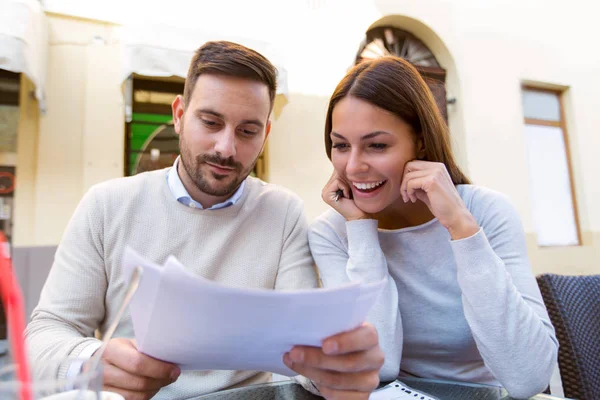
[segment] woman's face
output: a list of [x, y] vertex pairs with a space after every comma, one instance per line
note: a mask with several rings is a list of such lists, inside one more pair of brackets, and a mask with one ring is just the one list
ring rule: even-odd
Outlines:
[[400, 190], [405, 164], [417, 157], [417, 145], [414, 134], [410, 126], [397, 116], [366, 101], [347, 95], [335, 105], [332, 114], [332, 131], [330, 135], [332, 142], [331, 156], [333, 165], [340, 178], [349, 184], [356, 206], [367, 213], [374, 214], [380, 212], [398, 201], [402, 202]]

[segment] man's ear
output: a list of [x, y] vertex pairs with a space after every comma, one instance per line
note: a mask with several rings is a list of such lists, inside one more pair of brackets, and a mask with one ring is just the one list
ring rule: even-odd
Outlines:
[[175, 99], [172, 104], [172, 112], [173, 118], [174, 128], [177, 134], [181, 134], [181, 129], [183, 122], [182, 123], [185, 107], [183, 97], [179, 94]]
[[268, 120], [265, 130], [266, 134], [265, 137], [265, 141], [268, 136], [270, 132], [271, 128], [271, 120]]

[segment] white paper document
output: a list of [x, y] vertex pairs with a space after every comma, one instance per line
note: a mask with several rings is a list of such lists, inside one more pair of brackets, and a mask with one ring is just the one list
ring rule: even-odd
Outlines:
[[298, 375], [286, 367], [282, 360], [283, 355], [295, 345], [320, 346], [323, 339], [332, 335], [355, 328], [365, 321], [368, 313], [375, 302], [384, 285], [384, 281], [367, 284], [355, 282], [339, 288], [285, 291], [233, 288], [206, 279], [188, 270], [172, 256], [162, 266], [156, 265], [127, 248], [123, 260], [124, 271], [128, 277], [136, 266], [142, 267], [142, 279], [129, 305], [138, 348], [142, 352], [155, 358], [177, 364], [184, 370], [245, 370], [268, 371], [288, 376]]

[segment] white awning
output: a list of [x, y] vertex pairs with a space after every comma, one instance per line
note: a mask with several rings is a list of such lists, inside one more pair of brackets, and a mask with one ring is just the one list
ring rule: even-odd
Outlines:
[[48, 41], [48, 28], [46, 16], [40, 2], [36, 0], [0, 0], [0, 69], [6, 70], [18, 73], [24, 73], [34, 84], [36, 88], [35, 94], [41, 110], [45, 112], [45, 97], [44, 92], [47, 67]]
[[[124, 69], [122, 78], [125, 82], [134, 74], [153, 77], [169, 77], [174, 76], [186, 79], [189, 66], [194, 53], [205, 42], [213, 40], [226, 40], [238, 43], [255, 50], [262, 54], [274, 64], [278, 71], [277, 82], [277, 95], [275, 103], [275, 116], [278, 116], [283, 106], [287, 103], [288, 93], [287, 71], [282, 63], [280, 55], [272, 44], [240, 37], [229, 37], [225, 35], [210, 33], [178, 27], [173, 27], [145, 24], [143, 25], [123, 25], [122, 30], [122, 40], [124, 52]], [[126, 104], [126, 113], [130, 114], [130, 104]], [[126, 92], [126, 103], [130, 101]]]

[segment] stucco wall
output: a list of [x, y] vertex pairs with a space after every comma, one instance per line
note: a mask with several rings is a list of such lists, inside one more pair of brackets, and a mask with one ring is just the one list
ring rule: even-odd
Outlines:
[[[598, 7], [588, 2], [490, 0], [483, 2], [472, 0], [367, 1], [345, 2], [334, 0], [321, 1], [318, 8], [307, 7], [307, 1], [277, 2], [265, 0], [242, 6], [245, 23], [223, 12], [233, 2], [223, 2], [205, 11], [201, 5], [187, 5], [188, 13], [175, 12], [180, 1], [168, 2], [181, 24], [191, 25], [201, 17], [208, 29], [221, 29], [229, 35], [247, 34], [259, 40], [268, 40], [282, 50], [289, 77], [290, 97], [269, 138], [269, 180], [288, 187], [304, 198], [308, 217], [313, 219], [327, 208], [320, 200], [320, 190], [332, 171], [323, 149], [323, 123], [329, 94], [350, 66], [366, 29], [382, 20], [412, 32], [426, 42], [448, 73], [448, 95], [457, 99], [449, 109], [449, 121], [458, 158], [474, 182], [507, 193], [522, 217], [535, 272], [580, 273], [600, 273], [600, 190], [595, 177], [600, 168], [600, 135], [596, 134], [600, 121], [597, 93], [600, 86], [600, 53], [591, 51], [587, 38], [600, 37], [600, 27], [591, 19]], [[39, 118], [35, 162], [25, 161], [17, 173], [26, 194], [17, 194], [16, 245], [56, 245], [78, 201], [91, 184], [123, 174], [124, 125], [120, 81], [121, 56], [118, 25], [50, 13], [50, 41], [48, 81], [48, 114]], [[536, 245], [528, 182], [520, 89], [523, 82], [535, 82], [568, 88], [564, 97], [583, 247], [540, 249]], [[92, 16], [97, 10], [48, 0], [50, 10]], [[102, 17], [113, 22], [125, 22], [124, 12], [110, 1], [103, 5]], [[152, 2], [142, 11], [147, 19], [160, 12], [167, 23], [175, 23], [176, 18]]]

